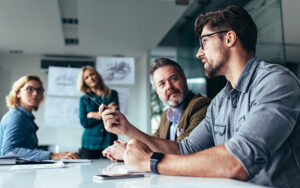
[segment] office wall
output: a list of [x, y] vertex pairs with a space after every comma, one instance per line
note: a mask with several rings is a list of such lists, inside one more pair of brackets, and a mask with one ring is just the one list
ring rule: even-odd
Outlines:
[[[129, 110], [127, 117], [129, 121], [140, 129], [145, 132], [150, 132], [149, 105], [149, 96], [148, 60], [148, 55], [144, 55], [143, 57], [136, 59], [135, 66], [135, 85], [114, 85], [109, 87], [117, 87], [121, 88], [126, 87], [130, 89]], [[44, 83], [44, 87], [47, 88], [47, 84], [48, 76], [45, 70], [40, 70], [40, 56], [26, 55], [0, 55], [0, 82], [1, 86], [0, 93], [0, 112], [1, 118], [7, 110], [5, 103], [5, 97], [9, 92], [14, 81], [15, 81], [20, 77], [24, 75], [33, 73], [39, 75]], [[45, 105], [42, 103], [38, 111], [34, 113], [36, 118], [36, 122], [39, 127], [37, 134], [39, 139], [39, 144], [55, 144], [59, 145], [61, 151], [77, 151], [81, 144], [81, 137], [83, 128], [55, 127], [47, 127], [43, 126]]]

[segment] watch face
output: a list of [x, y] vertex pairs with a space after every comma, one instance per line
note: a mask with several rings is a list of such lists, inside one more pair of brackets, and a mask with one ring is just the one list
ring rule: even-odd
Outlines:
[[157, 160], [160, 161], [164, 156], [164, 154], [162, 153], [154, 152], [152, 156], [151, 155], [151, 159]]

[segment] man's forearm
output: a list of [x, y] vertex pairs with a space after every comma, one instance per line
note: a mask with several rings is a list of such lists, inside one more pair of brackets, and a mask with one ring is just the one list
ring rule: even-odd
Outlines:
[[178, 147], [177, 142], [168, 140], [166, 139], [162, 139], [151, 136], [144, 133], [135, 127], [133, 125], [132, 127], [134, 127], [132, 130], [128, 131], [127, 135], [124, 135], [129, 139], [136, 139], [141, 141], [147, 145], [152, 151], [157, 152], [161, 152], [167, 154], [180, 154], [179, 148]]
[[192, 154], [188, 155], [166, 155], [161, 162], [157, 166], [159, 173], [169, 175], [193, 176], [202, 177], [217, 177], [232, 178], [242, 180], [248, 180], [248, 175], [240, 162], [233, 156], [228, 152], [224, 145], [221, 145]]

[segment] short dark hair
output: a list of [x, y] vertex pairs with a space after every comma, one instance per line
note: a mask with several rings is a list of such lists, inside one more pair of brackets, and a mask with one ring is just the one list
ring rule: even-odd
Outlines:
[[150, 80], [153, 86], [154, 86], [153, 79], [153, 75], [156, 70], [162, 67], [167, 66], [173, 66], [178, 72], [183, 79], [184, 79], [186, 87], [187, 87], [187, 83], [185, 74], [183, 70], [179, 64], [172, 60], [167, 58], [157, 58], [159, 59], [155, 59], [150, 72]]
[[205, 14], [200, 14], [195, 22], [195, 33], [200, 37], [204, 26], [209, 25], [210, 29], [217, 30], [233, 30], [237, 35], [237, 36], [241, 42], [242, 46], [247, 52], [251, 52], [255, 53], [256, 46], [257, 40], [257, 29], [256, 25], [251, 17], [247, 11], [243, 8], [239, 6], [229, 6], [224, 9], [216, 11], [209, 12]]

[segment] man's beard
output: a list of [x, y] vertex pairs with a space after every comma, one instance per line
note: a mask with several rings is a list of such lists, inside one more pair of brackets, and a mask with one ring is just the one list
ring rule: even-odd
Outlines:
[[220, 71], [221, 68], [223, 64], [221, 63], [214, 67], [209, 64], [208, 65], [207, 69], [205, 69], [205, 74], [207, 78], [212, 78], [216, 76], [217, 76]]
[[185, 98], [185, 95], [183, 94], [179, 94], [178, 98], [180, 98], [175, 102], [176, 101], [171, 101], [170, 99], [165, 103], [170, 107], [177, 108], [178, 107], [182, 104]]
[[[168, 100], [169, 101], [165, 101], [159, 96], [160, 99], [162, 99], [160, 100], [164, 102], [164, 104], [170, 107], [176, 108], [180, 106], [184, 101], [186, 97], [186, 92], [184, 93], [178, 93], [181, 91], [177, 90], [173, 90], [169, 91], [171, 92], [170, 96]], [[176, 94], [179, 95], [178, 98], [178, 100], [174, 101], [173, 102], [170, 98], [172, 94]]]
[[228, 58], [228, 54], [225, 50], [225, 49], [221, 48], [223, 49], [220, 49], [220, 52], [221, 56], [219, 56], [219, 60], [220, 59], [215, 65], [214, 67], [212, 64], [207, 63], [207, 68], [205, 70], [205, 74], [207, 78], [211, 78], [219, 75], [221, 71], [221, 70], [225, 64], [225, 62], [226, 62]]

